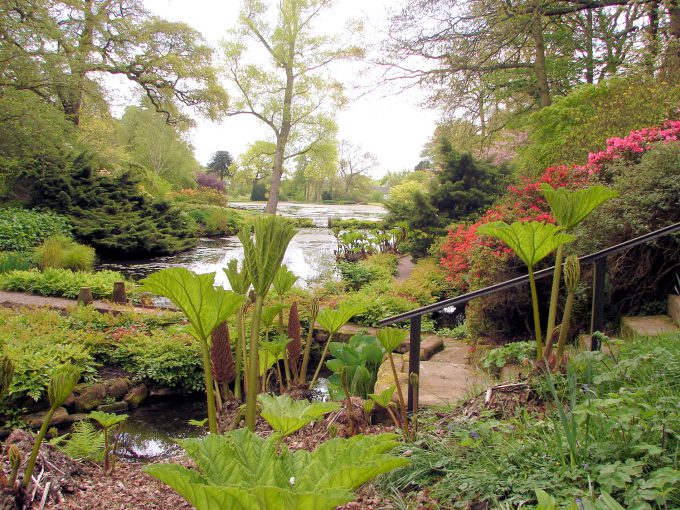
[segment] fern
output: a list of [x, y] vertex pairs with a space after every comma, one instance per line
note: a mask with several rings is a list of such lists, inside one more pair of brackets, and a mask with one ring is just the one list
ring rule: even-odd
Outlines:
[[145, 467], [145, 471], [173, 488], [199, 510], [261, 510], [277, 508], [289, 508], [299, 510], [330, 510], [353, 499], [352, 491], [376, 476], [405, 465], [409, 461], [386, 454], [397, 444], [396, 435], [357, 436], [347, 439], [336, 438], [323, 443], [313, 453], [302, 450], [291, 452], [274, 437], [264, 439], [245, 429], [240, 429], [223, 436], [211, 435], [201, 439], [191, 439], [181, 442], [187, 453], [196, 463], [198, 471], [171, 464], [158, 464]]
[[96, 428], [90, 420], [84, 420], [73, 424], [71, 433], [64, 436], [59, 436], [49, 442], [70, 457], [77, 460], [89, 460], [97, 462], [102, 462], [104, 458], [104, 438], [103, 431]]

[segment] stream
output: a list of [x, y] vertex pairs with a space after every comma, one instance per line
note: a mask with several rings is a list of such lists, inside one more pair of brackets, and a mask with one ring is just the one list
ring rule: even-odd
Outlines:
[[[201, 420], [207, 416], [205, 399], [203, 395], [192, 395], [185, 397], [152, 397], [139, 408], [131, 411], [118, 449], [122, 457], [129, 460], [156, 461], [177, 455], [182, 451], [174, 440], [200, 436], [206, 433], [205, 427], [198, 427], [189, 424], [189, 420]], [[281, 216], [311, 219], [316, 228], [300, 229], [289, 245], [284, 262], [299, 278], [297, 285], [307, 287], [335, 277], [335, 253], [337, 242], [328, 226], [329, 218], [379, 220], [386, 214], [386, 210], [380, 205], [335, 205], [284, 203], [279, 204], [278, 212]], [[196, 247], [186, 252], [170, 256], [139, 260], [106, 261], [97, 268], [119, 271], [132, 280], [139, 280], [158, 270], [171, 267], [185, 267], [198, 273], [216, 272], [216, 284], [229, 288], [229, 284], [222, 270], [232, 258], [243, 260], [243, 251], [239, 241], [235, 236], [215, 239], [201, 239]], [[264, 209], [264, 202], [233, 202], [230, 206], [242, 209]]]

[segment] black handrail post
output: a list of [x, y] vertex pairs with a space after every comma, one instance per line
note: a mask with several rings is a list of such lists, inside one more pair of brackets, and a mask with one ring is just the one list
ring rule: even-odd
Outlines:
[[414, 373], [419, 376], [420, 370], [421, 327], [421, 315], [413, 317], [410, 321], [409, 369], [408, 378], [408, 413], [414, 413], [414, 403], [418, 401], [419, 383], [419, 378], [415, 378], [416, 384], [412, 384], [411, 374]]
[[[596, 259], [594, 265], [592, 304], [591, 329], [591, 335], [596, 331], [602, 331], [604, 324], [604, 310], [605, 280], [607, 269], [607, 257]], [[599, 341], [592, 337], [591, 344], [591, 350], [600, 350]]]

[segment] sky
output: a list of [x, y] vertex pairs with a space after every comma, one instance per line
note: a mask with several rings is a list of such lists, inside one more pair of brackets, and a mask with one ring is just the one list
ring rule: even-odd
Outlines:
[[[413, 168], [420, 160], [421, 151], [434, 129], [438, 114], [419, 105], [423, 98], [420, 92], [415, 90], [399, 93], [381, 88], [362, 97], [357, 90], [357, 66], [340, 66], [334, 76], [345, 84], [347, 96], [352, 99], [346, 109], [340, 112], [336, 120], [339, 127], [338, 140], [347, 140], [378, 156], [378, 165], [372, 173], [375, 178], [387, 172]], [[168, 20], [186, 22], [201, 33], [210, 44], [217, 48], [220, 41], [226, 37], [228, 29], [235, 25], [240, 2], [236, 0], [143, 0], [150, 11]], [[267, 136], [267, 129], [252, 116], [242, 115], [226, 118], [219, 123], [197, 118], [197, 125], [190, 134], [190, 140], [195, 148], [197, 159], [206, 165], [215, 150], [226, 150], [236, 157], [245, 150], [249, 143]], [[333, 11], [322, 19], [320, 29], [328, 28], [331, 33], [337, 30], [348, 18], [365, 17], [366, 33], [369, 41], [377, 42], [380, 38], [380, 30], [384, 28], [388, 6], [392, 7], [400, 2], [396, 0], [337, 0]], [[134, 101], [134, 93], [119, 94], [118, 106]], [[377, 82], [377, 77], [361, 77], [362, 86], [370, 86]]]

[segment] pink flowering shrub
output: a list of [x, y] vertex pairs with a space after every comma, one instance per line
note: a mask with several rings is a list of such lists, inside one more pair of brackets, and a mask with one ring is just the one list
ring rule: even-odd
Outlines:
[[[461, 294], [522, 274], [522, 266], [508, 247], [501, 243], [476, 234], [478, 226], [494, 221], [504, 221], [510, 223], [516, 221], [530, 221], [555, 222], [541, 191], [541, 184], [546, 183], [555, 188], [565, 187], [575, 189], [586, 187], [595, 182], [607, 183], [607, 165], [622, 161], [634, 164], [640, 161], [641, 156], [655, 144], [680, 141], [680, 121], [666, 121], [664, 125], [632, 131], [628, 136], [608, 139], [606, 149], [590, 154], [586, 165], [560, 166], [548, 167], [537, 180], [522, 176], [519, 183], [509, 186], [506, 195], [477, 221], [473, 223], [459, 223], [451, 226], [441, 249], [440, 267], [445, 271], [451, 294]], [[479, 310], [478, 300], [471, 303], [474, 309], [467, 317], [479, 317], [481, 326], [483, 313]], [[507, 305], [508, 297], [501, 293], [495, 297], [501, 308]], [[486, 300], [485, 313], [492, 313], [489, 304], [490, 297]]]

